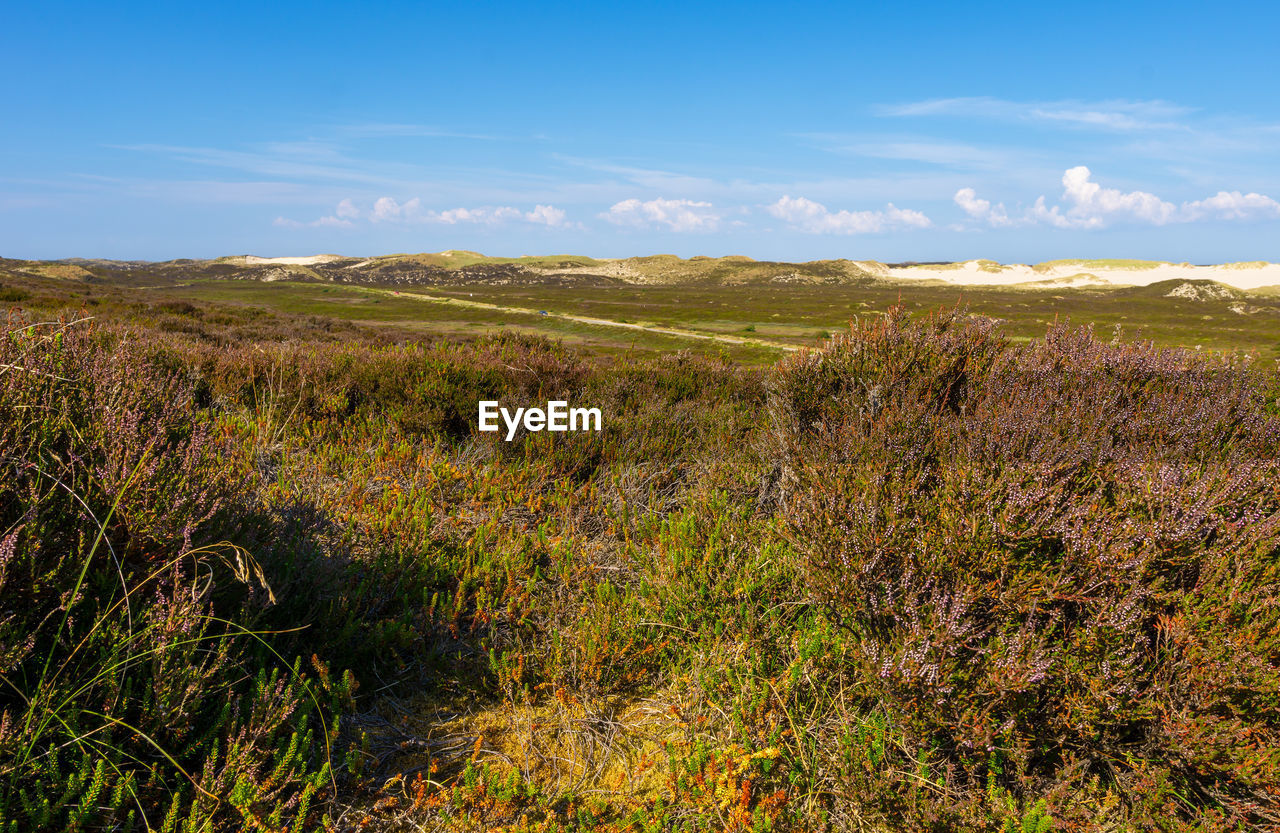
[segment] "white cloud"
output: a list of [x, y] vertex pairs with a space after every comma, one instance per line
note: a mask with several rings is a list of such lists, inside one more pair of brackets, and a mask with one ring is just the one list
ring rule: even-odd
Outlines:
[[883, 211], [845, 211], [831, 212], [824, 205], [802, 197], [784, 196], [766, 209], [773, 216], [783, 220], [794, 228], [808, 233], [851, 234], [877, 233], [890, 230], [928, 227], [932, 224], [928, 217], [919, 211], [897, 208], [890, 202]]
[[1220, 191], [1216, 196], [1193, 202], [1183, 203], [1183, 213], [1189, 220], [1207, 218], [1227, 220], [1244, 220], [1280, 217], [1280, 202], [1261, 194], [1255, 193], [1242, 194], [1238, 191]]
[[[1039, 196], [1027, 214], [1028, 222], [1046, 224], [1061, 228], [1068, 228], [1079, 227], [1070, 218], [1063, 216], [1060, 208], [1056, 206], [1048, 207], [1044, 196]], [[1091, 227], [1099, 227], [1099, 223]]]
[[274, 221], [275, 225], [296, 228], [316, 226], [352, 226], [356, 220], [367, 220], [374, 223], [437, 224], [451, 225], [464, 224], [496, 225], [507, 222], [523, 222], [550, 227], [568, 227], [564, 211], [553, 206], [540, 204], [530, 211], [524, 212], [512, 206], [461, 207], [443, 210], [423, 210], [420, 198], [412, 198], [402, 203], [391, 197], [381, 197], [374, 201], [371, 208], [363, 210], [350, 199], [343, 199], [335, 209], [334, 214], [306, 223], [281, 217]]
[[561, 227], [567, 225], [565, 211], [549, 205], [538, 205], [530, 212], [523, 212], [514, 207], [506, 206], [471, 208], [458, 208], [437, 212], [429, 212], [423, 216], [423, 222], [433, 222], [447, 224], [471, 223], [492, 225], [509, 221], [522, 222], [551, 227]]
[[714, 231], [718, 226], [720, 219], [711, 203], [684, 199], [671, 200], [659, 198], [643, 202], [637, 199], [629, 199], [616, 203], [606, 212], [599, 216], [615, 224], [636, 227], [662, 227], [675, 232], [693, 232]]
[[394, 221], [405, 221], [415, 219], [419, 214], [421, 207], [420, 198], [412, 198], [403, 204], [398, 203], [393, 197], [381, 197], [375, 201], [370, 218], [373, 222]]
[[1069, 222], [1077, 227], [1099, 228], [1114, 220], [1128, 220], [1153, 225], [1163, 225], [1178, 219], [1178, 207], [1150, 193], [1141, 191], [1124, 192], [1113, 188], [1105, 188], [1091, 180], [1091, 171], [1086, 166], [1076, 166], [1066, 171], [1062, 179], [1064, 190], [1063, 199], [1071, 204], [1065, 215]]
[[955, 195], [955, 201], [970, 217], [993, 226], [1011, 225], [1017, 222], [1038, 223], [1069, 229], [1101, 229], [1118, 222], [1157, 226], [1206, 220], [1248, 220], [1280, 217], [1280, 202], [1262, 194], [1221, 191], [1212, 197], [1175, 204], [1148, 192], [1138, 190], [1128, 191], [1104, 187], [1092, 179], [1092, 173], [1087, 166], [1076, 166], [1065, 171], [1062, 178], [1064, 205], [1049, 205], [1043, 195], [1037, 199], [1020, 221], [1009, 218], [1002, 204], [993, 205], [987, 200], [978, 198], [973, 188], [962, 188]]
[[501, 207], [495, 209], [487, 208], [470, 209], [461, 207], [438, 212], [432, 212], [425, 217], [425, 221], [452, 225], [456, 224], [479, 223], [493, 223], [510, 217], [511, 213], [518, 214], [518, 210]]
[[975, 189], [966, 187], [957, 191], [953, 200], [971, 217], [994, 227], [1010, 226], [1013, 222], [1008, 216], [1005, 207], [1002, 203], [994, 205], [988, 200], [977, 198]]
[[546, 225], [552, 227], [565, 225], [566, 219], [566, 213], [562, 210], [549, 205], [538, 205], [525, 215], [527, 222]]

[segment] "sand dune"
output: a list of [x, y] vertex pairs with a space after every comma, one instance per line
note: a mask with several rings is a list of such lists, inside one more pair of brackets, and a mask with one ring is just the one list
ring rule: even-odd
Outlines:
[[328, 254], [300, 257], [285, 257], [265, 258], [249, 255], [243, 256], [243, 264], [248, 265], [312, 265], [346, 259], [341, 256]]
[[1134, 261], [1078, 260], [1055, 261], [1034, 266], [1020, 264], [1004, 265], [989, 261], [972, 260], [963, 263], [884, 268], [888, 276], [903, 279], [930, 279], [959, 284], [990, 285], [1042, 284], [1059, 286], [1116, 285], [1142, 286], [1173, 279], [1211, 280], [1240, 289], [1254, 289], [1265, 286], [1280, 285], [1280, 264], [1262, 262], [1199, 266], [1188, 264]]

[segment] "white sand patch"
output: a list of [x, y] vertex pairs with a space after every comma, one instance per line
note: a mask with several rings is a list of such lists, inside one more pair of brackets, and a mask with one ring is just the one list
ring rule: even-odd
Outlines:
[[1240, 289], [1252, 289], [1280, 284], [1280, 263], [1253, 263], [1200, 266], [1185, 264], [1162, 263], [1138, 266], [1108, 265], [1106, 261], [1063, 261], [1037, 267], [1021, 264], [1003, 265], [977, 260], [943, 266], [916, 266], [886, 269], [891, 277], [903, 279], [933, 279], [958, 284], [987, 285], [1029, 284], [1056, 280], [1093, 278], [1097, 285], [1119, 285], [1142, 286], [1173, 279], [1195, 280], [1208, 279]]
[[602, 259], [593, 264], [576, 264], [567, 266], [545, 267], [532, 266], [526, 267], [537, 273], [545, 275], [569, 275], [583, 273], [617, 278], [631, 283], [645, 283], [647, 277], [624, 259]]
[[301, 257], [287, 257], [265, 258], [250, 255], [244, 256], [243, 261], [245, 265], [312, 265], [331, 262], [344, 259], [342, 256], [326, 254]]
[[876, 261], [852, 261], [853, 266], [871, 275], [878, 277], [887, 277], [891, 274], [889, 268], [883, 263]]

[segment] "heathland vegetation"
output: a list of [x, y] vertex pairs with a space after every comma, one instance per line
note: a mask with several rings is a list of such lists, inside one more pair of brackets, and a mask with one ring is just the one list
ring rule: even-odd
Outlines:
[[[405, 316], [338, 316], [284, 302], [293, 285], [271, 285], [271, 303], [142, 288], [24, 272], [0, 290], [9, 314], [0, 337], [0, 831], [403, 830], [1254, 830], [1280, 825], [1280, 381], [1272, 343], [1241, 354], [1163, 347], [1061, 320], [1015, 340], [992, 318], [958, 309], [911, 313], [871, 295], [854, 323], [796, 353], [666, 338], [638, 345], [556, 340], [520, 332], [421, 329]], [[478, 400], [518, 407], [560, 399], [602, 409], [603, 432], [500, 435], [475, 431]]]

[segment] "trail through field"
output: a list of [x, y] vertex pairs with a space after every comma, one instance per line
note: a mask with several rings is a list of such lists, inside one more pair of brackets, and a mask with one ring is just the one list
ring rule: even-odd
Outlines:
[[679, 337], [715, 341], [729, 344], [759, 346], [791, 351], [801, 349], [796, 346], [762, 339], [700, 332], [685, 329], [625, 322], [615, 320], [482, 302], [456, 298], [432, 295], [415, 291], [411, 292], [367, 288], [363, 291], [403, 298], [516, 314], [549, 317], [583, 324], [621, 328]]

